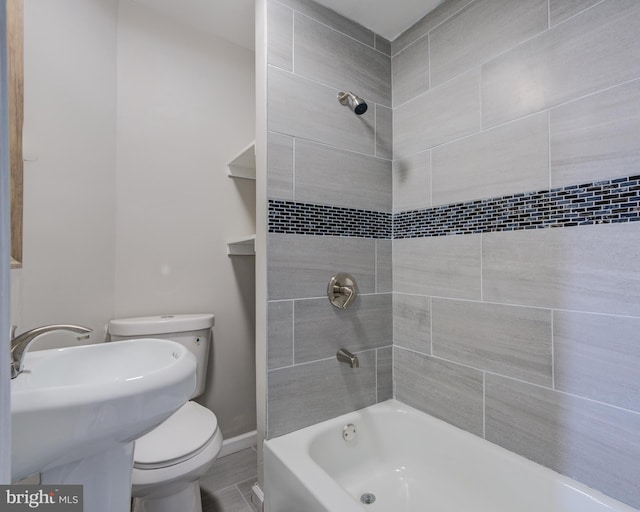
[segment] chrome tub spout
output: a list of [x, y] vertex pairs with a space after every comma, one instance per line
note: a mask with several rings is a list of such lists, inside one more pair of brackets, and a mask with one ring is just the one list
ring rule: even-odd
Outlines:
[[344, 363], [348, 364], [352, 368], [359, 368], [359, 361], [357, 355], [352, 353], [345, 349], [340, 349], [336, 355], [338, 361]]

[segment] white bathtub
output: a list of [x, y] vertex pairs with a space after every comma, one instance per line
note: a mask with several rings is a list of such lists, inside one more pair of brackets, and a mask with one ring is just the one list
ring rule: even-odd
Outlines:
[[[390, 400], [265, 442], [264, 459], [265, 481], [265, 512], [574, 512], [639, 512], [634, 509], [583, 485], [504, 449], [394, 400]], [[349, 442], [343, 439], [343, 427], [352, 423], [356, 430], [355, 438]], [[373, 493], [376, 499], [372, 504], [361, 504], [360, 497], [366, 493]]]

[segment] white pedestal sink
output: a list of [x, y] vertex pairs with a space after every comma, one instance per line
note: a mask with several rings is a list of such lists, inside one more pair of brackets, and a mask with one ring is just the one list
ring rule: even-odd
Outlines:
[[131, 472], [133, 459], [133, 441], [161, 423], [189, 399], [196, 385], [196, 359], [186, 348], [169, 340], [153, 339], [138, 339], [108, 343], [30, 352], [26, 355], [23, 372], [11, 381], [12, 449], [12, 476], [15, 481], [40, 471], [43, 484], [82, 484], [84, 488], [84, 510], [92, 512], [128, 512], [130, 505]]

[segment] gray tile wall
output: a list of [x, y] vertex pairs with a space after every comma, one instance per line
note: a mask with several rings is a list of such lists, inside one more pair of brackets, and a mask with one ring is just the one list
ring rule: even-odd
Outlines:
[[525, 115], [559, 105], [622, 83], [626, 81], [637, 79], [640, 73], [640, 42], [637, 37], [638, 27], [640, 23], [640, 6], [636, 0], [607, 0], [517, 46], [494, 59], [482, 65], [483, 126], [490, 126], [512, 120]]
[[[638, 262], [640, 223], [630, 223], [395, 240], [270, 234], [268, 242], [268, 437], [277, 436], [392, 396], [596, 488], [635, 507], [640, 507], [640, 493], [635, 475], [640, 474], [640, 266]], [[268, 198], [397, 212], [636, 174], [640, 163], [640, 2], [630, 0], [447, 0], [391, 43], [310, 0], [268, 0]], [[357, 278], [362, 293], [356, 309], [334, 311], [323, 296], [331, 273], [347, 270]], [[358, 118], [336, 102], [337, 92], [348, 88], [367, 99], [370, 111]], [[338, 344], [359, 353], [361, 367], [355, 371], [334, 361]]]
[[[368, 210], [384, 211], [388, 212], [392, 209], [391, 172], [391, 161], [300, 139], [296, 140], [294, 158], [296, 166], [295, 187], [295, 200], [302, 202], [319, 203]], [[353, 187], [354, 181], [360, 187], [357, 194]]]
[[[267, 191], [268, 198], [384, 212], [392, 212], [392, 111], [390, 42], [310, 0], [267, 1], [268, 88]], [[269, 234], [267, 251], [268, 285], [267, 438], [274, 437], [335, 416], [387, 399], [392, 396], [392, 240], [324, 236]], [[345, 310], [334, 309], [326, 297], [327, 282], [336, 272], [348, 272], [356, 278], [361, 294], [352, 308]], [[360, 117], [338, 103], [337, 93], [348, 89], [368, 102], [368, 111]], [[335, 355], [340, 347], [359, 354], [360, 366], [357, 370], [337, 362]]]
[[[640, 336], [640, 223], [629, 223], [393, 240], [393, 373], [396, 398], [585, 483], [635, 507], [640, 507]], [[633, 0], [448, 0], [392, 42], [394, 127], [393, 200], [396, 212], [590, 182], [640, 172], [640, 2]]]
[[431, 206], [431, 150], [417, 153], [408, 157], [395, 159], [393, 163], [393, 206], [394, 212], [426, 208]]
[[549, 128], [547, 112], [543, 112], [491, 129], [483, 131], [453, 142], [432, 149], [431, 157], [431, 184], [432, 206], [507, 195], [524, 191], [546, 189], [549, 184]]

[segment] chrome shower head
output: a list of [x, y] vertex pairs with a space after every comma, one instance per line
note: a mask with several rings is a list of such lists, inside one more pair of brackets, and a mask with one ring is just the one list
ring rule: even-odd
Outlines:
[[338, 99], [341, 104], [348, 107], [357, 115], [361, 115], [366, 112], [368, 107], [366, 102], [361, 98], [355, 95], [351, 92], [347, 91], [348, 92], [340, 92], [338, 95]]

